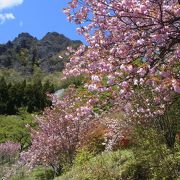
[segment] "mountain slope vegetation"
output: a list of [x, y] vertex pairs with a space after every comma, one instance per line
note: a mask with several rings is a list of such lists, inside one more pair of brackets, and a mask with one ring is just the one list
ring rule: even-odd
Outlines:
[[66, 50], [68, 46], [71, 46], [75, 48], [79, 46], [82, 43], [79, 41], [75, 41], [71, 40], [63, 35], [55, 32], [49, 32], [40, 40], [39, 40], [35, 37], [34, 37], [27, 33], [22, 33], [17, 36], [13, 41], [9, 41], [5, 44], [0, 44], [0, 69], [13, 69], [19, 72], [24, 75], [30, 75], [34, 73], [35, 67], [39, 67], [43, 72], [47, 72], [48, 73], [56, 71], [61, 71], [64, 67], [64, 63], [67, 59], [66, 58], [60, 59], [59, 56]]

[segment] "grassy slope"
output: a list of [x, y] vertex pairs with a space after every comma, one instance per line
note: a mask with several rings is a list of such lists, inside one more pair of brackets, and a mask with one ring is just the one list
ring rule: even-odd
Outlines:
[[132, 150], [118, 150], [120, 151], [112, 152], [106, 152], [91, 159], [83, 164], [84, 165], [76, 166], [72, 167], [71, 171], [68, 172], [63, 175], [56, 178], [54, 179], [57, 180], [105, 180], [112, 180], [119, 179], [121, 178], [121, 174], [124, 170], [127, 164], [132, 162], [133, 160], [133, 155], [131, 151]]

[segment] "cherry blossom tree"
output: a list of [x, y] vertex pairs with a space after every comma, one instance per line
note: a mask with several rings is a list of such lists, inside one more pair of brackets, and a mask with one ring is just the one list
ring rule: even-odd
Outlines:
[[[31, 129], [32, 139], [32, 144], [28, 151], [23, 153], [21, 157], [28, 164], [32, 167], [40, 164], [53, 166], [57, 174], [61, 171], [63, 161], [71, 163], [77, 149], [83, 142], [86, 136], [93, 126], [96, 107], [112, 104], [127, 113], [128, 121], [121, 123], [117, 122], [115, 118], [112, 123], [110, 119], [105, 122], [109, 129], [107, 136], [113, 144], [116, 140], [116, 137], [125, 137], [123, 129], [131, 129], [130, 125], [139, 124], [148, 126], [154, 123], [157, 128], [166, 132], [167, 146], [173, 147], [176, 132], [174, 118], [168, 114], [175, 102], [179, 101], [180, 83], [179, 77], [180, 37], [180, 6], [179, 1], [175, 0], [72, 0], [64, 10], [69, 20], [74, 22], [80, 26], [77, 31], [85, 37], [89, 46], [81, 45], [77, 52], [69, 48], [69, 52], [73, 54], [64, 71], [64, 77], [84, 75], [86, 82], [84, 87], [91, 94], [85, 95], [79, 94], [74, 88], [70, 88], [62, 99], [54, 99], [54, 106], [45, 110], [43, 116], [37, 118], [39, 129]], [[109, 98], [104, 98], [103, 93]]]
[[[115, 98], [117, 103], [122, 104], [125, 111], [140, 123], [151, 122], [155, 123], [162, 130], [168, 130], [165, 128], [170, 128], [166, 137], [168, 146], [173, 147], [176, 132], [171, 130], [176, 126], [173, 118], [167, 117], [172, 105], [179, 99], [180, 87], [179, 71], [180, 47], [180, 2], [177, 0], [90, 0], [72, 0], [64, 10], [69, 20], [79, 25], [78, 32], [85, 37], [88, 43], [87, 47], [83, 45], [74, 54], [66, 66], [66, 70], [64, 71], [65, 77], [72, 76], [78, 76], [83, 74], [90, 78], [86, 86], [89, 91], [111, 91]], [[169, 123], [167, 126], [162, 125]]]
[[62, 169], [63, 163], [71, 164], [77, 149], [86, 138], [86, 135], [93, 125], [94, 121], [91, 121], [93, 114], [91, 110], [91, 104], [82, 102], [80, 102], [78, 97], [75, 96], [76, 92], [75, 88], [69, 88], [62, 99], [58, 99], [54, 97], [53, 102], [54, 103], [52, 107], [45, 110], [43, 115], [37, 118], [38, 125], [38, 129], [31, 128], [32, 144], [28, 151], [21, 154], [21, 161], [25, 163], [28, 167], [32, 168], [37, 165], [52, 166], [56, 174], [61, 173]]

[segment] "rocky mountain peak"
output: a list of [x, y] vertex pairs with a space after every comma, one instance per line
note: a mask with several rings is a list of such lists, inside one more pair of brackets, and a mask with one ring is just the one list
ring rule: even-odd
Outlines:
[[15, 38], [12, 42], [13, 43], [15, 47], [23, 48], [27, 48], [29, 49], [31, 47], [32, 43], [38, 42], [37, 41], [37, 39], [29, 34], [30, 33], [22, 33], [18, 35], [19, 36]]
[[61, 37], [66, 38], [65, 36], [56, 32], [48, 32], [43, 38], [42, 40], [45, 39], [57, 38]]
[[58, 56], [62, 51], [66, 50], [68, 46], [78, 47], [81, 43], [80, 41], [75, 41], [71, 40], [63, 35], [56, 32], [49, 32], [40, 40], [39, 40], [28, 33], [22, 33], [17, 36], [13, 41], [9, 41], [5, 44], [0, 44], [0, 68], [12, 68], [27, 75], [32, 74], [34, 66], [38, 66], [40, 67], [42, 71], [46, 72], [61, 71], [64, 67], [64, 61], [66, 60], [59, 61]]

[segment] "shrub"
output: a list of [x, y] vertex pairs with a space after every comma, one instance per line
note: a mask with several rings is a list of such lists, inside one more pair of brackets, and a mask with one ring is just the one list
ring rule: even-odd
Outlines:
[[127, 162], [133, 158], [132, 153], [130, 150], [120, 150], [122, 151], [111, 152], [107, 152], [92, 158], [85, 162], [76, 166], [73, 166], [72, 170], [63, 175], [59, 177], [55, 178], [55, 180], [101, 180], [101, 179], [106, 180], [113, 180], [120, 179], [122, 171], [126, 165]]
[[99, 122], [95, 124], [94, 125], [88, 133], [85, 140], [84, 141], [84, 142], [83, 146], [87, 148], [91, 153], [96, 154], [103, 152], [105, 149], [105, 135], [106, 131], [105, 126], [101, 124]]
[[21, 150], [24, 149], [25, 149], [29, 146], [30, 142], [30, 134], [25, 126], [26, 124], [30, 124], [35, 127], [35, 123], [33, 123], [33, 119], [32, 115], [23, 111], [24, 112], [20, 111], [22, 112], [19, 115], [3, 116], [1, 114], [0, 119], [0, 143], [5, 143], [3, 142], [10, 141], [17, 142], [21, 144]]
[[87, 162], [88, 161], [93, 157], [93, 154], [86, 149], [80, 149], [77, 153], [75, 158], [73, 162], [73, 166], [80, 166]]
[[26, 171], [28, 170], [22, 170], [18, 172], [17, 173], [17, 174], [11, 177], [10, 176], [10, 180], [20, 180], [18, 179], [25, 180], [53, 180], [54, 178], [54, 173], [52, 169], [53, 168], [43, 167], [36, 167], [38, 168], [34, 168], [28, 175]]
[[135, 159], [135, 161], [134, 162], [129, 164], [121, 176], [125, 179], [141, 179], [145, 180], [152, 179], [156, 180], [161, 179], [177, 179], [179, 176], [180, 164], [178, 158], [179, 147], [178, 145], [173, 149], [168, 149], [166, 145], [165, 144], [165, 139], [163, 135], [164, 134], [159, 134], [156, 130], [152, 129], [143, 129], [142, 127], [138, 127], [134, 135], [133, 136], [135, 145], [133, 151]]

